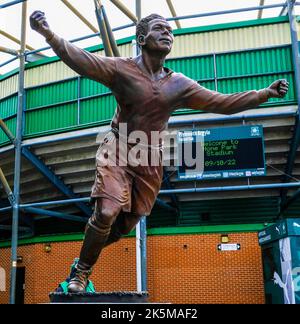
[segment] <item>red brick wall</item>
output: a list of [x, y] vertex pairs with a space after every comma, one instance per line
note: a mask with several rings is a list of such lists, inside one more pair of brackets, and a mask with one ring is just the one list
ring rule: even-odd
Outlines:
[[[148, 288], [151, 301], [156, 302], [187, 303], [264, 303], [261, 255], [256, 233], [242, 233], [238, 234], [229, 234], [230, 243], [241, 243], [241, 250], [232, 252], [217, 252], [217, 246], [220, 242], [220, 234], [148, 236]], [[50, 244], [52, 248], [50, 253], [44, 252], [44, 244], [38, 244], [18, 247], [18, 255], [24, 256], [22, 266], [26, 266], [26, 278], [25, 303], [48, 303], [48, 293], [56, 288], [57, 284], [65, 279], [74, 257], [78, 256], [81, 242], [62, 242]], [[105, 250], [95, 268], [91, 278], [96, 287], [97, 291], [135, 290], [136, 286], [135, 243], [135, 238], [126, 238]], [[7, 289], [9, 278], [10, 249], [0, 249], [0, 266], [7, 270]], [[0, 293], [0, 303], [8, 303], [8, 291]]]

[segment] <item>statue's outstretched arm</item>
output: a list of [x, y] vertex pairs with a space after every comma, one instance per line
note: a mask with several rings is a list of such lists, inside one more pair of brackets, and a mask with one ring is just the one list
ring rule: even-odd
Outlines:
[[116, 63], [114, 58], [102, 57], [102, 56], [91, 53], [79, 48], [71, 43], [63, 39], [57, 35], [51, 30], [43, 12], [39, 11], [35, 11], [30, 17], [30, 23], [32, 28], [46, 38], [46, 40], [52, 48], [55, 53], [61, 58], [63, 62], [76, 72], [81, 75], [102, 83], [110, 88], [113, 86], [116, 69]]
[[262, 89], [258, 91], [255, 90], [235, 93], [231, 94], [224, 94], [214, 91], [212, 91], [201, 86], [195, 82], [191, 82], [191, 85], [186, 90], [182, 97], [181, 106], [183, 107], [221, 114], [232, 114], [256, 107], [265, 102], [270, 98], [283, 98], [287, 93], [289, 85], [286, 80], [277, 80], [271, 84], [268, 88]]

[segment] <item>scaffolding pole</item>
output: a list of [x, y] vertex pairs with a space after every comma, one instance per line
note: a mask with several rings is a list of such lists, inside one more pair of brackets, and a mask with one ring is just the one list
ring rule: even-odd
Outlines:
[[[174, 6], [172, 2], [172, 0], [166, 0], [167, 2], [167, 4], [171, 13], [174, 18], [178, 17], [177, 16], [177, 14], [175, 10]], [[175, 20], [175, 23], [178, 29], [181, 29], [182, 28], [180, 23], [179, 20]]]
[[15, 143], [15, 138], [14, 136], [9, 129], [3, 120], [0, 117], [0, 127], [2, 130], [6, 135], [14, 146]]
[[[9, 39], [14, 42], [18, 44], [19, 45], [21, 45], [22, 40], [17, 39], [17, 38], [10, 34], [0, 29], [0, 34], [8, 39]], [[35, 51], [35, 49], [29, 45], [25, 44], [25, 48], [29, 49], [31, 51]], [[23, 1], [26, 2], [28, 1]]]
[[68, 7], [70, 11], [71, 11], [87, 26], [95, 33], [99, 32], [98, 31], [96, 27], [95, 27], [81, 14], [69, 1], [65, 0], [61, 0], [64, 4], [64, 5]]
[[19, 54], [17, 50], [16, 52], [16, 50], [1, 46], [0, 47], [0, 52], [1, 52], [15, 56], [18, 56]]
[[[146, 216], [142, 216], [139, 222], [136, 226], [136, 265], [137, 273], [136, 271], [137, 287], [137, 292], [147, 292], [147, 237], [146, 220]], [[136, 0], [136, 16], [139, 22], [141, 19], [141, 13], [142, 11], [141, 0]], [[139, 48], [136, 44], [136, 42], [133, 42], [133, 56], [139, 55]], [[164, 202], [160, 200], [157, 200], [161, 207], [166, 207]]]
[[118, 0], [109, 0], [121, 11], [130, 19], [136, 24], [138, 22], [138, 18], [120, 1]]
[[288, 11], [288, 2], [287, 0], [284, 6], [283, 6], [281, 11], [279, 15], [279, 16], [283, 16], [287, 15]]
[[16, 1], [9, 2], [5, 4], [0, 5], [0, 9], [6, 8], [20, 3], [28, 0], [14, 0]]
[[4, 174], [0, 166], [0, 182], [2, 183], [4, 190], [6, 193], [11, 205], [13, 206], [14, 200], [14, 196], [12, 191]]
[[[264, 9], [260, 9], [258, 13], [258, 17], [256, 18], [261, 19], [262, 18], [263, 10]], [[264, 6], [265, 2], [265, 0], [260, 0], [259, 6]]]
[[120, 57], [121, 56], [117, 46], [117, 44], [112, 31], [104, 6], [102, 4], [101, 8], [104, 21], [104, 22], [106, 28], [107, 34], [111, 47], [112, 51], [113, 51], [113, 55], [116, 57]]
[[24, 83], [25, 61], [26, 28], [27, 10], [27, 0], [22, 3], [21, 37], [20, 58], [19, 76], [18, 85], [18, 100], [17, 121], [17, 125], [15, 147], [15, 160], [14, 183], [14, 198], [12, 226], [11, 254], [11, 265], [10, 288], [10, 303], [15, 305], [16, 274], [17, 260], [18, 232], [19, 211], [20, 197], [20, 186], [21, 164], [21, 149], [23, 130], [23, 113], [25, 104], [24, 95]]
[[100, 0], [94, 0], [95, 6], [95, 11], [98, 24], [103, 43], [105, 54], [106, 56], [111, 57], [113, 56], [113, 52], [109, 39], [107, 30], [104, 19], [103, 14], [101, 8], [101, 4]]

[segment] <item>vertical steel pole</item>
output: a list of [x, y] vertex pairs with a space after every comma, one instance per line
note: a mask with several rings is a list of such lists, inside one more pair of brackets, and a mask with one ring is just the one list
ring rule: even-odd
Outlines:
[[[143, 291], [147, 291], [147, 239], [146, 220], [146, 216], [143, 216], [140, 221], [138, 225], [140, 228], [140, 246], [141, 268], [141, 290]], [[141, 20], [142, 16], [142, 7], [141, 0], [136, 0], [136, 16], [138, 20], [138, 22]], [[137, 55], [141, 54], [140, 53], [140, 50], [138, 46], [137, 47]]]
[[100, 33], [102, 40], [105, 53], [105, 55], [109, 57], [113, 57], [113, 53], [110, 42], [108, 36], [106, 26], [105, 24], [103, 15], [99, 1], [95, 0], [94, 0], [95, 6], [95, 11]]
[[139, 22], [141, 19], [142, 11], [141, 0], [136, 0], [136, 16]]
[[139, 223], [140, 231], [140, 251], [141, 259], [141, 287], [142, 291], [147, 291], [147, 237], [146, 220], [146, 216], [143, 216], [140, 221]]
[[[136, 226], [136, 277], [137, 289], [138, 293], [143, 291], [142, 284], [142, 268], [141, 249], [142, 245], [141, 238], [141, 230], [140, 221]], [[139, 54], [139, 49], [135, 40], [133, 40], [132, 43], [132, 56], [135, 57]]]
[[12, 191], [4, 174], [0, 166], [0, 183], [2, 183], [3, 188], [6, 193], [10, 203], [13, 207], [14, 201], [14, 196]]
[[[146, 220], [146, 216], [143, 216], [139, 222], [136, 227], [136, 247], [137, 251], [136, 255], [137, 271], [137, 291], [147, 291], [147, 241]], [[141, 15], [142, 9], [141, 4], [141, 0], [136, 0], [136, 16], [138, 20], [141, 20]], [[133, 50], [134, 55], [140, 55], [140, 50], [134, 41]]]
[[136, 226], [136, 278], [137, 290], [138, 292], [142, 292], [143, 291], [142, 286], [142, 275], [141, 256], [141, 238], [140, 225], [140, 221]]
[[16, 273], [17, 261], [18, 231], [19, 210], [20, 198], [20, 185], [21, 163], [21, 146], [23, 130], [23, 123], [24, 99], [24, 80], [25, 58], [26, 27], [27, 1], [24, 1], [22, 5], [21, 37], [20, 60], [20, 64], [18, 88], [18, 100], [17, 123], [16, 135], [15, 148], [15, 159], [14, 182], [14, 194], [15, 200], [13, 206], [12, 234], [11, 249], [11, 266], [10, 289], [10, 303], [15, 304]]

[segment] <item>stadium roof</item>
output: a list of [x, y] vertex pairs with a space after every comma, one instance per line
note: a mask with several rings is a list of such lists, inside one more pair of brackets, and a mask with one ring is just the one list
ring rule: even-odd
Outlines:
[[[41, 10], [45, 12], [49, 24], [52, 30], [61, 36], [68, 40], [77, 38], [95, 33], [95, 29], [98, 30], [98, 26], [96, 18], [94, 0], [28, 0], [28, 16], [35, 10]], [[167, 17], [172, 17], [169, 5], [171, 2], [178, 17], [181, 16], [243, 8], [257, 7], [262, 5], [267, 6], [282, 4], [287, 0], [245, 0], [241, 1], [233, 0], [212, 0], [208, 1], [182, 0], [150, 0], [152, 1], [141, 0], [142, 8], [142, 17], [152, 13], [157, 13]], [[21, 13], [21, 3], [5, 7], [6, 4], [17, 2], [12, 0], [0, 0], [0, 46], [15, 50], [19, 50], [19, 45], [12, 38], [20, 39]], [[180, 24], [182, 28], [195, 26], [200, 26], [270, 17], [274, 17], [286, 14], [281, 7], [263, 9], [262, 10], [248, 11], [236, 13], [218, 15], [199, 18], [193, 18], [180, 20]], [[112, 2], [118, 2], [124, 4], [134, 15], [136, 11], [135, 6], [137, 0], [121, 0], [115, 1], [103, 0], [101, 1], [105, 8], [112, 28], [130, 24], [132, 21]], [[28, 19], [27, 21], [27, 35], [26, 44], [31, 48], [38, 49], [46, 46], [45, 39], [30, 29]], [[17, 60], [2, 67], [1, 65], [5, 62], [9, 61], [13, 56], [10, 54], [0, 52], [0, 76], [18, 66]], [[78, 46], [85, 47], [100, 44], [102, 40], [98, 37], [94, 37], [83, 41], [77, 42]], [[115, 32], [115, 38], [118, 39], [124, 37], [134, 35], [134, 28], [132, 27]], [[90, 27], [80, 19], [76, 15], [70, 8], [71, 5], [74, 8], [90, 23]], [[42, 52], [49, 57], [54, 55], [50, 50]], [[296, 14], [300, 13], [300, 5], [296, 9]], [[171, 25], [176, 28], [176, 24], [172, 20]]]

